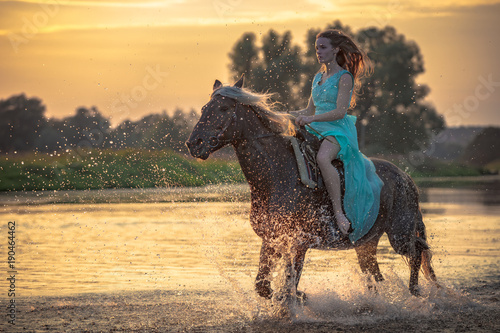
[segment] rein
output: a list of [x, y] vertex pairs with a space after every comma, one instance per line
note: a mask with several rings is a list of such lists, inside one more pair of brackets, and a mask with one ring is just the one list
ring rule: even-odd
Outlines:
[[[303, 127], [306, 127], [323, 139], [333, 143], [335, 143], [327, 137], [323, 135], [308, 124], [307, 124]], [[289, 113], [290, 116], [294, 118], [292, 119], [296, 119], [297, 117]]]
[[[237, 138], [223, 139], [225, 133], [229, 127], [237, 122], [237, 114], [238, 108], [241, 104], [240, 102], [236, 102], [235, 108], [233, 113], [230, 118], [219, 132], [215, 135], [209, 138], [209, 146], [212, 148], [219, 146], [220, 144], [225, 145], [231, 143], [234, 141], [245, 139], [241, 137]], [[316, 134], [321, 138], [329, 141], [333, 143], [328, 137], [326, 137], [317, 131], [311, 126], [308, 124], [304, 125], [310, 130]], [[254, 137], [253, 139], [258, 139], [266, 137], [275, 136], [278, 134], [272, 132], [271, 133], [263, 134]], [[250, 109], [260, 118], [261, 116], [256, 111], [252, 105], [249, 105]], [[296, 116], [288, 114], [295, 119]]]

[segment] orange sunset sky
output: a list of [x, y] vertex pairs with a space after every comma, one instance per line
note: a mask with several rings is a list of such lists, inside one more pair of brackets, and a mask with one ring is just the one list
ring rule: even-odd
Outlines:
[[247, 30], [262, 35], [272, 28], [280, 33], [291, 29], [295, 43], [303, 44], [307, 29], [322, 28], [336, 19], [356, 30], [372, 26], [382, 27], [389, 25], [419, 45], [424, 58], [426, 71], [417, 81], [431, 86], [431, 93], [428, 99], [445, 118], [448, 125], [500, 125], [500, 0], [399, 0], [285, 0], [281, 1], [247, 0], [85, 1], [81, 0], [71, 1], [8, 1], [0, 0], [0, 100], [23, 92], [28, 96], [41, 98], [47, 108], [47, 116], [59, 118], [72, 115], [79, 106], [95, 106], [116, 125], [127, 118], [137, 120], [149, 113], [171, 112], [177, 108], [199, 110], [208, 99], [215, 78], [229, 82], [228, 54], [238, 38]]

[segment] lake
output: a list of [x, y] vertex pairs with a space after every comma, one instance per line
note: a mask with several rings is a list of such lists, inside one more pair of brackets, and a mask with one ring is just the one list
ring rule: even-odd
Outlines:
[[[0, 257], [7, 258], [8, 221], [15, 221], [16, 247], [15, 251], [17, 323], [28, 329], [84, 330], [148, 330], [154, 328], [160, 331], [215, 331], [238, 330], [250, 327], [256, 322], [268, 323], [270, 305], [256, 296], [253, 291], [261, 241], [253, 232], [248, 221], [249, 205], [248, 185], [224, 185], [199, 188], [174, 188], [14, 193], [0, 193], [0, 232], [4, 235], [0, 250]], [[309, 251], [299, 288], [309, 294], [309, 305], [297, 311], [295, 321], [302, 323], [335, 323], [339, 325], [369, 324], [378, 321], [416, 316], [427, 317], [438, 311], [449, 313], [496, 304], [500, 282], [500, 177], [472, 179], [452, 187], [442, 187], [439, 181], [421, 188], [421, 204], [433, 254], [433, 263], [439, 282], [445, 287], [437, 290], [422, 277], [420, 282], [423, 298], [410, 297], [407, 288], [409, 271], [404, 260], [393, 252], [385, 235], [378, 248], [378, 259], [385, 281], [379, 284], [376, 296], [366, 288], [365, 277], [361, 274], [354, 251]], [[0, 284], [2, 307], [11, 299], [7, 295], [8, 281], [3, 277]], [[7, 277], [7, 266], [2, 273]]]

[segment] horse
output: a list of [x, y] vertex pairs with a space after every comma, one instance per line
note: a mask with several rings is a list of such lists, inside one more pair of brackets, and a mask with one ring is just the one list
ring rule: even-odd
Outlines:
[[[204, 160], [212, 153], [228, 145], [232, 145], [251, 192], [250, 222], [254, 231], [262, 240], [258, 271], [255, 282], [255, 290], [259, 296], [278, 302], [291, 299], [306, 300], [305, 294], [297, 290], [307, 249], [334, 250], [355, 249], [362, 273], [366, 274], [369, 280], [384, 281], [376, 258], [377, 246], [382, 235], [386, 233], [392, 247], [396, 253], [405, 257], [410, 267], [409, 292], [415, 296], [419, 296], [418, 281], [421, 267], [425, 277], [437, 285], [435, 273], [431, 265], [431, 252], [426, 240], [426, 232], [418, 199], [418, 190], [410, 176], [388, 161], [372, 158], [377, 173], [384, 184], [381, 190], [379, 214], [371, 230], [359, 240], [352, 244], [347, 237], [332, 237], [332, 223], [325, 223], [325, 210], [333, 212], [328, 194], [324, 188], [316, 189], [305, 186], [300, 180], [294, 152], [287, 136], [297, 130], [289, 115], [273, 111], [268, 103], [269, 95], [256, 93], [243, 87], [244, 75], [233, 85], [223, 85], [219, 80], [215, 81], [210, 100], [203, 106], [201, 115], [186, 144], [192, 156]], [[272, 290], [272, 271], [280, 266], [283, 285], [279, 290]]]

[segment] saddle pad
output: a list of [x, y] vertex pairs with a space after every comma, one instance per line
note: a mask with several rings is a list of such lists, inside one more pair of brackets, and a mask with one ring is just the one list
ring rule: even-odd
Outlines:
[[319, 188], [319, 170], [318, 166], [313, 164], [306, 156], [306, 154], [302, 151], [298, 141], [296, 137], [289, 136], [289, 139], [293, 148], [295, 155], [301, 181], [304, 185], [310, 188], [315, 189]]

